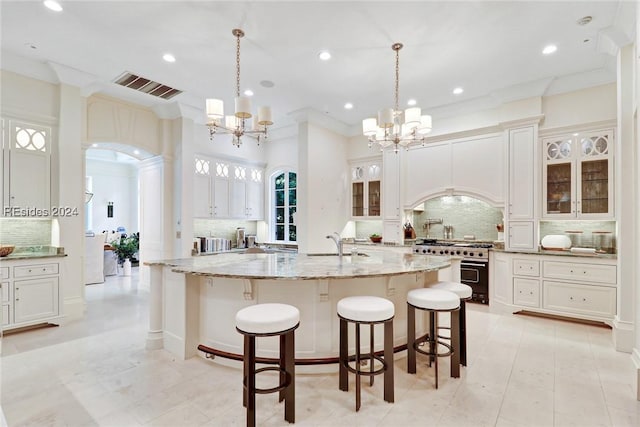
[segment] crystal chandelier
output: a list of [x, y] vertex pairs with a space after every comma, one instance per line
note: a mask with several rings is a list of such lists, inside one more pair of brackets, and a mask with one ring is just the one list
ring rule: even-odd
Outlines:
[[233, 135], [232, 143], [239, 148], [242, 142], [241, 137], [246, 135], [256, 140], [259, 145], [261, 140], [267, 140], [267, 127], [273, 124], [270, 107], [263, 106], [258, 109], [258, 118], [253, 120], [253, 127], [249, 128], [248, 119], [252, 118], [251, 109], [251, 100], [246, 96], [240, 96], [240, 39], [246, 34], [240, 29], [233, 29], [232, 34], [237, 38], [236, 49], [236, 83], [235, 114], [224, 116], [224, 105], [222, 100], [216, 99], [206, 99], [206, 111], [208, 119], [208, 125], [211, 141], [216, 133]]
[[421, 115], [421, 109], [418, 107], [407, 108], [403, 113], [398, 107], [399, 77], [399, 51], [404, 46], [400, 43], [394, 43], [391, 48], [396, 52], [395, 73], [395, 103], [394, 108], [383, 109], [378, 112], [378, 121], [374, 118], [368, 118], [363, 120], [363, 134], [368, 137], [369, 147], [376, 143], [380, 145], [381, 151], [390, 146], [393, 146], [394, 152], [398, 152], [400, 145], [407, 149], [412, 145], [419, 143], [424, 145], [425, 141], [425, 135], [431, 131], [432, 127], [432, 119], [430, 115]]

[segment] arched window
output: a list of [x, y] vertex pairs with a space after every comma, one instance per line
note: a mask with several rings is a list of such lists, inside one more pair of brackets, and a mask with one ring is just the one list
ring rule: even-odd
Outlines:
[[273, 199], [272, 210], [273, 226], [271, 232], [272, 237], [274, 241], [291, 242], [295, 242], [297, 238], [295, 217], [297, 206], [297, 173], [290, 171], [283, 171], [273, 174], [271, 184]]

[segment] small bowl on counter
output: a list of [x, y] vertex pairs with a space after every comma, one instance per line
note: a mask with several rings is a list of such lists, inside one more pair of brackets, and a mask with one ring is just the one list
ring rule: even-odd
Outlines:
[[15, 247], [15, 245], [0, 245], [0, 257], [5, 257], [12, 253], [14, 251]]

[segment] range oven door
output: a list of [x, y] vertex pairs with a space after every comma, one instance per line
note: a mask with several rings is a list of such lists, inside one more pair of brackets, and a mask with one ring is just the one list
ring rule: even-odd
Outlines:
[[472, 287], [472, 301], [479, 302], [485, 304], [489, 304], [489, 288], [488, 261], [470, 260], [463, 260], [461, 263], [461, 282]]

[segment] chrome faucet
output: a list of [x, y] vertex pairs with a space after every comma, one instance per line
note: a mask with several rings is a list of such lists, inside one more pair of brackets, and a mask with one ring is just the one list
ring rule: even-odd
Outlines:
[[343, 251], [343, 241], [338, 232], [335, 232], [330, 235], [327, 235], [326, 238], [331, 239], [333, 240], [337, 247], [338, 251], [338, 255], [340, 259], [342, 259]]

